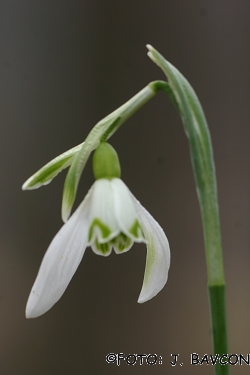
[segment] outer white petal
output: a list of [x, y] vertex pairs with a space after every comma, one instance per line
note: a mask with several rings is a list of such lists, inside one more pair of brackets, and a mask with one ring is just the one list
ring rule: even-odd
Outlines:
[[138, 227], [138, 234], [139, 235], [135, 236], [131, 233], [131, 229], [136, 222], [136, 221], [140, 222], [138, 214], [136, 211], [135, 206], [133, 201], [134, 197], [128, 188], [122, 180], [118, 178], [113, 178], [111, 182], [113, 190], [114, 203], [116, 219], [119, 224], [120, 230], [134, 241], [139, 242], [146, 242], [142, 232]]
[[154, 297], [163, 288], [167, 281], [170, 262], [170, 250], [167, 238], [163, 230], [160, 226], [144, 207], [133, 197], [135, 208], [141, 220], [140, 222], [146, 239], [148, 241], [147, 246], [147, 253], [146, 266], [142, 289], [138, 300], [139, 304], [145, 302]]
[[63, 226], [53, 239], [44, 257], [34, 284], [29, 297], [26, 308], [26, 318], [35, 318], [47, 312], [61, 297], [67, 287], [77, 268], [82, 258], [86, 248], [88, 231], [88, 223], [87, 219], [89, 208], [89, 202], [91, 194], [91, 189], [90, 191], [81, 204], [69, 220]]

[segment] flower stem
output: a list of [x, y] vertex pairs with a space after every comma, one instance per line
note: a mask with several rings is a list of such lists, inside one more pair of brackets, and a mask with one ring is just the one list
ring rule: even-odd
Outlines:
[[[226, 306], [225, 299], [225, 287], [220, 229], [216, 178], [211, 138], [207, 123], [200, 103], [192, 87], [179, 71], [151, 46], [148, 46], [149, 51], [148, 55], [163, 71], [168, 79], [168, 86], [162, 84], [162, 89], [167, 93], [180, 114], [189, 143], [192, 165], [194, 173], [199, 203], [201, 212], [204, 236], [207, 270], [210, 307], [210, 311], [212, 330], [214, 354], [222, 355], [228, 353], [227, 340]], [[222, 364], [218, 361], [215, 366], [215, 375], [225, 375], [229, 374], [229, 365]]]
[[105, 141], [111, 137], [120, 127], [124, 123], [135, 113], [152, 98], [156, 95], [157, 91], [153, 89], [150, 85], [148, 85], [120, 107], [100, 121], [92, 128], [81, 148], [76, 154], [71, 165], [65, 180], [63, 193], [62, 208], [62, 218], [65, 223], [70, 214], [75, 199], [78, 186], [81, 175], [87, 161], [92, 151], [95, 150], [101, 141]]
[[[227, 337], [226, 314], [225, 291], [225, 285], [216, 285], [212, 286], [209, 286], [210, 307], [212, 326], [213, 342], [214, 350], [214, 354], [219, 354], [219, 358], [224, 354], [228, 353], [227, 344]], [[215, 375], [229, 375], [229, 364], [221, 365], [217, 360], [215, 367]]]

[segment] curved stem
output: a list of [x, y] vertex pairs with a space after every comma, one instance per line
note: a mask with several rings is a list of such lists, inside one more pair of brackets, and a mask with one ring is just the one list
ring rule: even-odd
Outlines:
[[[205, 246], [209, 294], [214, 354], [222, 355], [228, 353], [227, 340], [227, 332], [224, 273], [220, 228], [218, 203], [216, 178], [211, 138], [207, 123], [200, 103], [194, 91], [189, 83], [177, 69], [171, 64], [157, 51], [152, 46], [148, 46], [149, 51], [148, 55], [163, 71], [167, 76], [169, 86], [163, 88], [175, 105], [181, 117], [189, 142], [191, 158], [202, 219]], [[215, 368], [216, 375], [225, 375], [229, 374], [229, 365], [223, 365], [217, 362]]]

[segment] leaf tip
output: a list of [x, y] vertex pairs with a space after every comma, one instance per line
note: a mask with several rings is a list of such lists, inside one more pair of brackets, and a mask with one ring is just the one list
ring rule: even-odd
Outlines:
[[152, 45], [148, 44], [146, 46], [148, 50], [148, 53], [147, 54], [150, 59], [155, 63], [156, 63], [156, 60], [154, 56], [154, 52], [156, 51]]
[[149, 51], [153, 50], [153, 49], [152, 45], [148, 44], [147, 43], [146, 47]]
[[27, 181], [22, 185], [21, 189], [24, 191], [29, 189], [27, 182]]
[[32, 176], [24, 182], [21, 188], [23, 191], [27, 190], [31, 190], [39, 188], [41, 185], [42, 184], [34, 183], [33, 178], [33, 176]]
[[65, 224], [68, 219], [70, 215], [71, 209], [69, 205], [70, 204], [65, 203], [65, 201], [63, 201], [62, 205], [61, 214], [62, 220]]
[[63, 193], [62, 205], [61, 212], [61, 216], [64, 223], [67, 221], [70, 215], [74, 201], [74, 199], [75, 195], [69, 194], [69, 192], [66, 188]]

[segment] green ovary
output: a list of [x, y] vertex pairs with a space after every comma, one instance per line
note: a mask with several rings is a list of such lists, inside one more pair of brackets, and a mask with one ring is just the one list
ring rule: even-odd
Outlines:
[[107, 178], [105, 179], [120, 178], [121, 174], [121, 170], [118, 156], [116, 152], [113, 147], [109, 144], [105, 142], [101, 142], [99, 146], [96, 149], [93, 156], [93, 172], [96, 179]]

